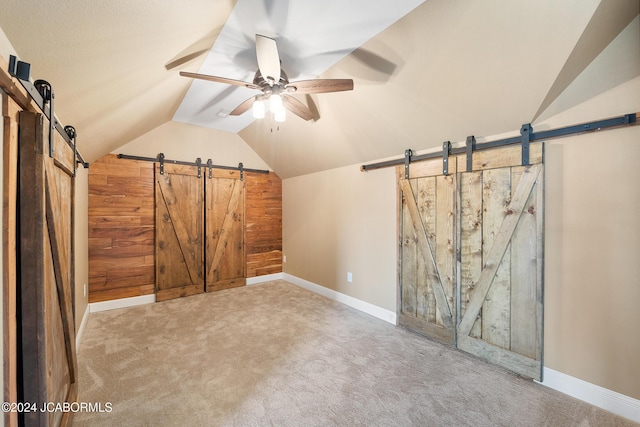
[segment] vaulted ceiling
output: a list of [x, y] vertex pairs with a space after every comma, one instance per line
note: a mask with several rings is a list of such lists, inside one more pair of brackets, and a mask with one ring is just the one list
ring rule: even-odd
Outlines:
[[[324, 50], [315, 46], [308, 58], [319, 58], [320, 67], [308, 71], [324, 78], [353, 78], [354, 91], [298, 97], [320, 116], [309, 122], [290, 115], [285, 123], [250, 119], [234, 130], [282, 178], [399, 155], [407, 148], [418, 150], [439, 147], [444, 140], [461, 141], [468, 135], [493, 135], [507, 132], [586, 99], [588, 92], [566, 97], [566, 89], [639, 14], [639, 0], [501, 0], [489, 2], [478, 0], [432, 0], [407, 2], [406, 8], [387, 22], [379, 22], [380, 11], [398, 4], [393, 0], [370, 1], [356, 13], [344, 8], [343, 25], [330, 25], [344, 2], [291, 2], [287, 0], [238, 0], [238, 6], [251, 4], [264, 13], [247, 17], [233, 0], [191, 0], [187, 3], [163, 0], [91, 2], [80, 0], [63, 0], [47, 6], [35, 1], [3, 0], [0, 4], [0, 26], [22, 60], [32, 64], [32, 76], [50, 81], [56, 94], [56, 113], [62, 122], [77, 127], [82, 155], [90, 162], [171, 120], [184, 120], [176, 115], [193, 82], [177, 74], [181, 69], [244, 79], [257, 69], [247, 36], [235, 48], [241, 74], [229, 76], [231, 59], [226, 68], [216, 69], [209, 52], [228, 52], [222, 44], [227, 21], [246, 35], [268, 31], [277, 41], [292, 69], [298, 68], [296, 38], [330, 42]], [[377, 25], [367, 37], [353, 36], [373, 21]], [[212, 98], [212, 103], [226, 97], [224, 86]], [[316, 12], [315, 4], [326, 4], [327, 13]], [[198, 125], [217, 127], [205, 120]], [[323, 56], [329, 68], [323, 71]], [[584, 89], [598, 91], [602, 86]]]

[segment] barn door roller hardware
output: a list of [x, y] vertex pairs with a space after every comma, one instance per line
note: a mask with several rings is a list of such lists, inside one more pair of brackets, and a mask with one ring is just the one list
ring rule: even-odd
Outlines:
[[531, 124], [523, 124], [520, 130], [521, 136], [521, 148], [522, 152], [521, 163], [522, 166], [529, 166], [529, 156], [530, 142], [532, 134], [532, 128]]
[[451, 142], [446, 140], [443, 144], [443, 149], [442, 153], [443, 161], [443, 175], [446, 175], [445, 176], [449, 174], [449, 157], [451, 150]]
[[85, 161], [77, 149], [77, 145], [75, 139], [75, 129], [72, 138], [55, 117], [53, 104], [54, 96], [53, 90], [50, 84], [44, 80], [37, 80], [32, 84], [30, 80], [30, 64], [18, 60], [16, 56], [12, 55], [10, 57], [8, 70], [10, 75], [16, 78], [25, 89], [31, 98], [50, 122], [49, 143], [49, 155], [53, 157], [54, 151], [54, 146], [53, 142], [54, 128], [60, 134], [70, 147], [74, 149], [76, 163], [82, 164], [84, 168], [88, 168], [89, 164]]
[[48, 105], [49, 129], [49, 156], [53, 157], [54, 153], [54, 149], [55, 125], [57, 121], [54, 114], [54, 95], [53, 90], [50, 83], [44, 80], [39, 79], [34, 82], [34, 85], [40, 94], [43, 100], [44, 106]]
[[[64, 127], [64, 130], [67, 135], [71, 140], [73, 145], [74, 152], [77, 152], [77, 147], [76, 138], [77, 134], [75, 128], [72, 126], [68, 125]], [[76, 176], [77, 168], [77, 162], [74, 162], [73, 176], [75, 177]]]
[[[158, 162], [160, 166], [160, 175], [164, 174], [164, 167], [165, 163], [169, 163], [178, 165], [193, 166], [198, 167], [198, 177], [201, 177], [201, 169], [203, 165], [201, 158], [197, 158], [195, 162], [191, 162], [176, 160], [172, 160], [166, 159], [164, 153], [159, 153], [156, 158], [150, 157], [134, 156], [132, 155], [118, 154], [118, 158], [124, 159], [144, 161], [154, 162]], [[211, 159], [208, 159], [206, 166], [209, 170], [209, 178], [213, 177], [212, 169], [235, 170], [240, 171], [241, 178], [242, 180], [244, 172], [249, 172], [269, 174], [269, 170], [265, 170], [245, 168], [241, 162], [237, 167], [218, 165], [213, 164]]]
[[241, 161], [238, 166], [238, 170], [240, 171], [240, 180], [243, 181], [244, 173], [244, 169], [243, 164]]
[[470, 173], [473, 169], [473, 152], [476, 148], [476, 141], [474, 136], [468, 136], [466, 139], [466, 171]]
[[[448, 155], [454, 155], [467, 153], [467, 171], [472, 167], [472, 160], [473, 152], [514, 144], [522, 144], [522, 165], [529, 165], [529, 148], [531, 142], [545, 140], [624, 126], [637, 124], [637, 117], [639, 113], [631, 113], [622, 116], [544, 131], [534, 132], [531, 124], [523, 124], [520, 131], [522, 135], [503, 139], [476, 144], [475, 137], [467, 137], [466, 147], [450, 148]], [[405, 157], [387, 161], [363, 165], [359, 168], [362, 172], [405, 164], [405, 177], [408, 177], [409, 163], [424, 160], [444, 157], [446, 148], [441, 152], [435, 152], [419, 155], [407, 155], [405, 150]]]
[[406, 149], [405, 152], [404, 163], [405, 179], [409, 179], [410, 171], [410, 166], [412, 154], [412, 150], [410, 149]]

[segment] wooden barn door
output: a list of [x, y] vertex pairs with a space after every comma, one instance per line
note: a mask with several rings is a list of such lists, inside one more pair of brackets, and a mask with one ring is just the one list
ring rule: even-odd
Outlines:
[[160, 173], [160, 165], [156, 164], [156, 300], [160, 301], [204, 292], [204, 243], [203, 238], [204, 216], [204, 193], [203, 178], [198, 176], [197, 169], [189, 166], [165, 164], [163, 174]]
[[520, 166], [521, 150], [516, 146], [474, 153], [473, 171], [459, 174], [461, 211], [460, 220], [460, 319], [457, 329], [458, 348], [505, 367], [522, 375], [540, 380], [542, 367], [542, 318], [543, 182], [542, 145], [531, 145], [531, 166]]
[[453, 344], [455, 328], [455, 256], [454, 238], [455, 190], [456, 186], [455, 163], [452, 163], [454, 173], [446, 176], [442, 174], [442, 160], [432, 160], [410, 164], [410, 178], [405, 180], [404, 167], [398, 167], [399, 205], [400, 266], [398, 320], [399, 324], [441, 341]]
[[70, 423], [70, 412], [52, 411], [41, 411], [43, 404], [61, 404], [75, 401], [77, 394], [77, 369], [73, 304], [74, 274], [73, 243], [73, 181], [75, 156], [71, 148], [55, 131], [53, 152], [50, 151], [49, 134], [49, 123], [41, 114], [22, 112], [20, 116], [19, 177], [20, 294], [22, 382], [22, 390], [19, 401], [37, 405], [38, 410], [21, 414], [25, 418], [20, 422], [26, 425], [56, 426]]
[[206, 272], [206, 291], [213, 291], [245, 285], [246, 281], [246, 259], [244, 241], [244, 214], [245, 208], [244, 181], [240, 179], [240, 171], [218, 170], [213, 170], [211, 178], [206, 179]]
[[398, 320], [399, 324], [505, 367], [524, 376], [541, 379], [542, 360], [543, 184], [542, 144], [532, 144], [530, 148], [530, 166], [521, 166], [521, 148], [517, 146], [474, 152], [471, 172], [457, 172], [457, 168], [465, 164], [464, 157], [449, 157], [449, 176], [442, 175], [443, 159], [434, 159], [410, 164], [409, 180], [405, 178], [405, 167], [398, 167], [397, 174], [399, 201], [399, 253]]

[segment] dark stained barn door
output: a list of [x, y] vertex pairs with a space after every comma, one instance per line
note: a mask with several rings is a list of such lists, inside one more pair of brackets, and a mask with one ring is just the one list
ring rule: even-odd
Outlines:
[[204, 223], [204, 189], [203, 178], [197, 176], [197, 169], [189, 166], [164, 164], [164, 174], [160, 173], [160, 164], [156, 166], [156, 299], [160, 301], [204, 292], [204, 243], [203, 239]]
[[213, 291], [246, 285], [246, 258], [244, 240], [245, 197], [244, 192], [244, 181], [240, 179], [240, 172], [228, 170], [213, 170], [211, 178], [207, 178], [205, 183], [206, 193], [206, 291]]
[[41, 114], [22, 112], [20, 117], [19, 178], [19, 206], [21, 331], [22, 389], [20, 401], [36, 404], [39, 410], [24, 413], [22, 422], [26, 425], [54, 426], [70, 424], [71, 412], [55, 411], [46, 412], [41, 410], [44, 404], [54, 405], [77, 401], [77, 369], [73, 305], [74, 275], [73, 240], [74, 152], [56, 131], [54, 138], [54, 150], [50, 157], [49, 123]]
[[158, 301], [246, 285], [246, 258], [244, 236], [245, 197], [244, 183], [238, 170], [218, 170], [203, 173], [198, 178], [198, 168], [186, 165], [164, 164], [164, 172], [160, 174], [160, 165], [156, 165], [156, 295]]

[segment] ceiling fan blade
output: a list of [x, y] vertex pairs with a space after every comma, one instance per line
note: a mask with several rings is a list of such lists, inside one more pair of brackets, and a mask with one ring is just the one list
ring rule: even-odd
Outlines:
[[260, 87], [251, 83], [227, 78], [220, 77], [201, 74], [197, 73], [187, 72], [181, 71], [179, 75], [186, 77], [204, 80], [222, 83], [238, 86], [243, 86], [252, 89], [261, 89]]
[[297, 93], [303, 94], [326, 93], [353, 90], [354, 84], [352, 79], [314, 79], [312, 80], [307, 80], [292, 82], [286, 85], [286, 89]]
[[214, 43], [216, 38], [222, 29], [221, 26], [213, 30], [203, 37], [184, 49], [165, 64], [165, 68], [168, 70], [178, 67], [210, 51]]
[[297, 99], [291, 96], [283, 95], [282, 99], [284, 106], [293, 113], [307, 121], [313, 119], [317, 118], [315, 114], [303, 103]]
[[170, 70], [184, 64], [198, 57], [208, 51], [210, 49], [202, 49], [195, 51], [191, 52], [184, 55], [179, 55], [176, 59], [172, 60], [165, 65], [165, 69]]
[[280, 60], [276, 42], [274, 39], [264, 36], [256, 34], [256, 52], [258, 65], [260, 73], [265, 80], [271, 80], [274, 82], [278, 82], [280, 78]]
[[256, 95], [246, 100], [239, 105], [232, 111], [229, 114], [233, 116], [238, 116], [242, 114], [252, 107], [256, 99]]

